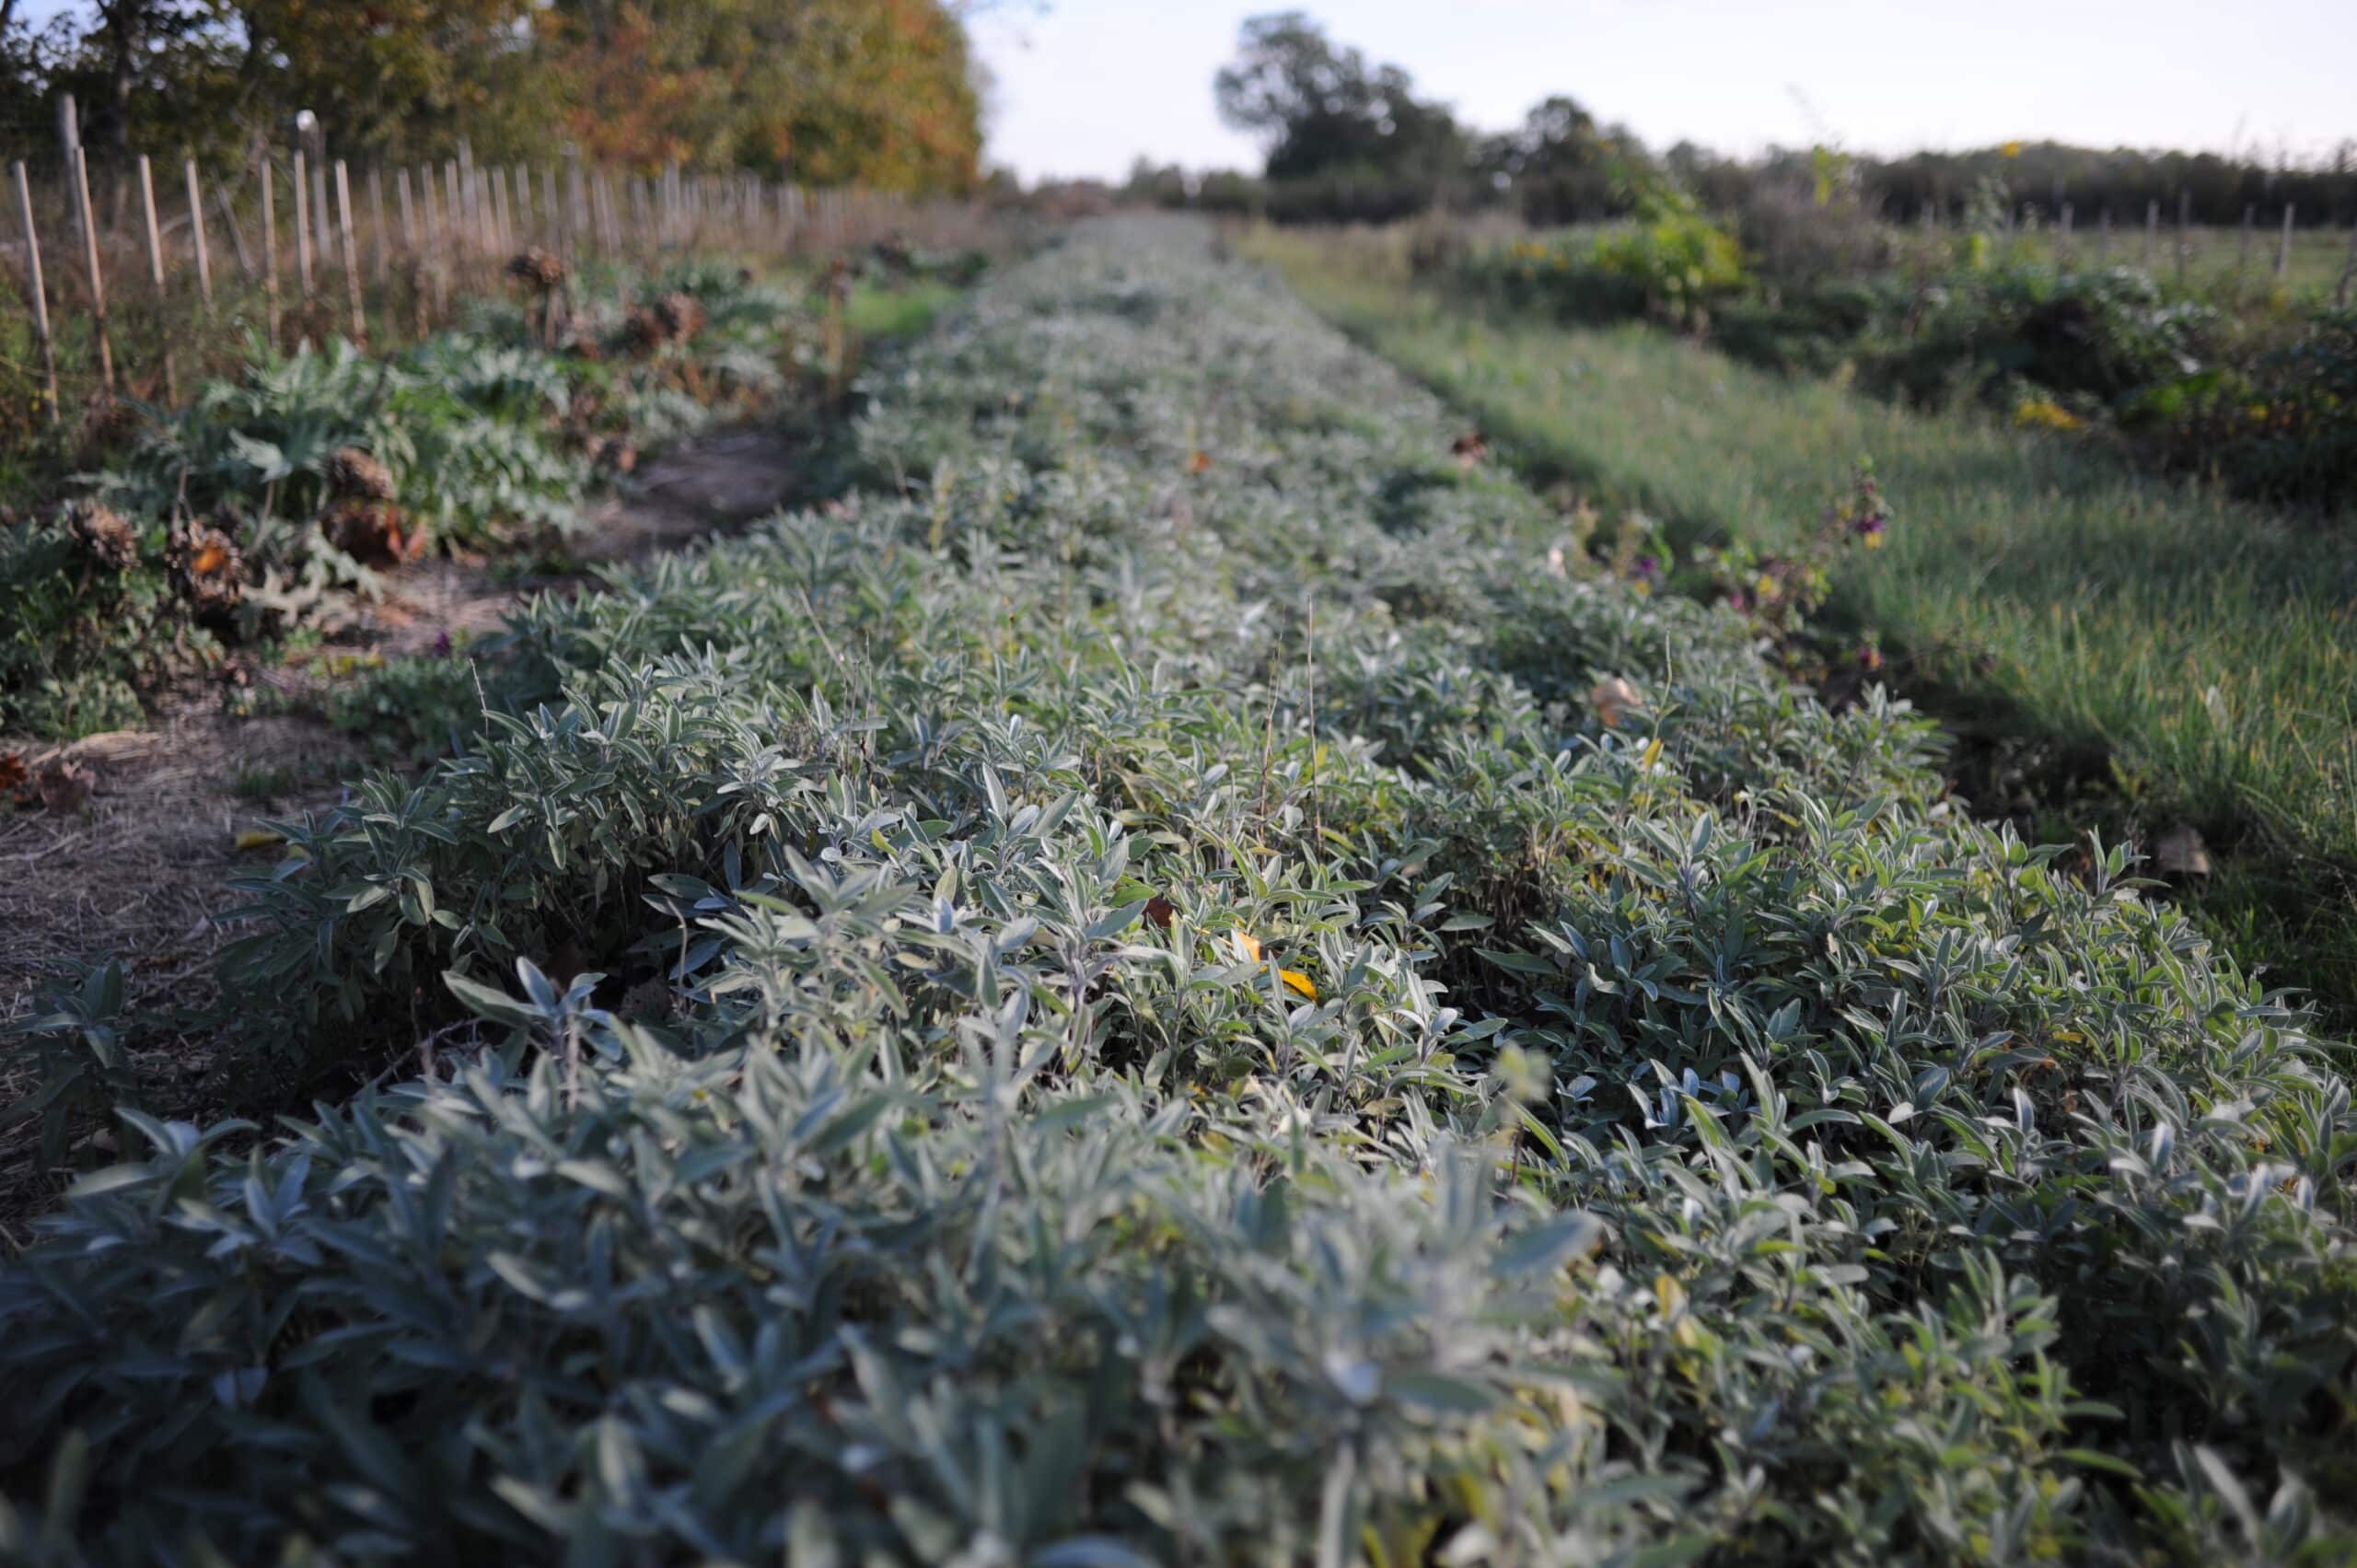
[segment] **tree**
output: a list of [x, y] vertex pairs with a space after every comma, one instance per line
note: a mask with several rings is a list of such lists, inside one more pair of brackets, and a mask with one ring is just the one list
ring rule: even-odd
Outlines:
[[1219, 110], [1228, 124], [1262, 135], [1270, 144], [1265, 172], [1271, 180], [1342, 174], [1373, 175], [1433, 184], [1461, 178], [1467, 166], [1467, 142], [1447, 108], [1417, 99], [1410, 75], [1396, 65], [1370, 66], [1357, 49], [1335, 46], [1302, 12], [1283, 12], [1250, 17], [1241, 27], [1238, 60], [1218, 72], [1213, 84]]
[[733, 165], [819, 185], [852, 182], [911, 192], [963, 192], [980, 180], [981, 96], [963, 26], [939, 0], [555, 0], [543, 29], [563, 49], [575, 101], [569, 123], [584, 145], [621, 161], [649, 165], [673, 157]]

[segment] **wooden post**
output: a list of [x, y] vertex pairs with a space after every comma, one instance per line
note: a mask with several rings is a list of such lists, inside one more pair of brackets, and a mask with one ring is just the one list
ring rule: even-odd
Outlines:
[[567, 203], [567, 234], [570, 249], [576, 251], [584, 248], [586, 226], [586, 206], [581, 158], [577, 146], [569, 145], [565, 150], [567, 179], [566, 190]]
[[544, 166], [540, 173], [541, 204], [547, 226], [546, 241], [549, 248], [561, 253], [564, 249], [563, 215], [558, 198], [558, 188], [553, 166]]
[[459, 166], [455, 159], [444, 161], [444, 188], [441, 210], [443, 249], [454, 270], [463, 262], [466, 229], [461, 216], [464, 211]]
[[321, 272], [326, 269], [333, 253], [332, 221], [327, 181], [327, 162], [323, 154], [314, 160], [311, 169], [309, 197], [312, 220], [313, 254]]
[[28, 287], [36, 338], [42, 358], [49, 422], [53, 429], [60, 424], [59, 393], [53, 345], [51, 334], [38, 236], [36, 231], [27, 168], [22, 160], [14, 163], [14, 176], [20, 225], [25, 235], [28, 261]]
[[246, 245], [241, 228], [237, 220], [233, 205], [226, 191], [215, 185], [214, 192], [215, 206], [230, 237], [242, 275], [250, 281], [257, 275], [250, 253]]
[[74, 192], [87, 276], [91, 287], [100, 363], [101, 385], [110, 394], [114, 388], [114, 371], [106, 313], [103, 282], [94, 214], [88, 190], [87, 149], [77, 145], [73, 154]]
[[273, 192], [274, 180], [273, 161], [265, 151], [261, 166], [261, 219], [264, 256], [267, 327], [273, 352], [276, 352], [280, 343], [281, 323], [280, 294]]
[[2058, 262], [2066, 261], [2073, 248], [2073, 240], [2074, 212], [2073, 203], [2064, 201], [2060, 207], [2060, 225], [2056, 249]]
[[368, 176], [368, 191], [371, 214], [373, 250], [373, 273], [375, 281], [381, 286], [386, 283], [389, 273], [389, 238], [385, 216], [381, 168], [372, 167]]
[[2189, 191], [2181, 187], [2178, 194], [2177, 233], [2177, 276], [2179, 286], [2183, 287], [2186, 283], [2190, 248], [2190, 233], [2189, 228], [2190, 201]]
[[455, 209], [459, 215], [459, 228], [470, 245], [478, 243], [481, 231], [476, 205], [475, 173], [470, 141], [463, 137], [459, 141], [457, 164], [460, 196]]
[[2142, 252], [2140, 263], [2144, 270], [2150, 271], [2154, 248], [2157, 236], [2160, 204], [2156, 198], [2148, 201], [2147, 215]]
[[2276, 274], [2279, 283], [2288, 278], [2296, 212], [2296, 204], [2287, 201], [2284, 209]]
[[414, 260], [417, 250], [414, 203], [410, 172], [405, 167], [396, 170], [396, 196], [401, 223], [401, 244], [404, 254]]
[[367, 341], [362, 286], [357, 261], [347, 168], [344, 160], [337, 159], [334, 165], [337, 204], [337, 221], [345, 281], [350, 327], [354, 343], [365, 349]]
[[194, 159], [185, 160], [184, 172], [194, 258], [200, 284], [201, 296], [209, 312], [214, 297], [210, 272], [207, 238], [203, 208], [201, 182]]
[[508, 194], [506, 169], [503, 168], [493, 168], [490, 174], [495, 230], [500, 237], [497, 249], [503, 251], [512, 251], [514, 241], [513, 215]]
[[2107, 204], [2100, 208], [2096, 254], [2099, 261], [2107, 258], [2112, 228], [2111, 212]]
[[294, 214], [298, 280], [302, 300], [308, 308], [313, 293], [311, 232], [306, 155], [299, 147], [293, 154]]
[[537, 236], [528, 165], [520, 161], [513, 167], [511, 174], [515, 210], [518, 226], [513, 239], [518, 248], [534, 243]]
[[2235, 270], [2238, 277], [2247, 271], [2254, 230], [2255, 204], [2247, 203], [2242, 217]]
[[2343, 268], [2336, 287], [2336, 308], [2346, 308], [2349, 304], [2352, 282], [2357, 280], [2357, 218], [2352, 218], [2350, 243]]
[[171, 326], [165, 318], [168, 303], [160, 233], [155, 203], [151, 160], [145, 154], [137, 157], [142, 212], [152, 282], [156, 294], [163, 336], [163, 362], [167, 401], [177, 407], [179, 401], [176, 356], [171, 346]]
[[447, 247], [447, 227], [437, 209], [436, 186], [430, 166], [422, 169], [423, 226], [427, 248], [430, 252], [424, 269], [432, 289], [435, 312], [438, 317], [447, 308], [447, 285], [442, 261]]

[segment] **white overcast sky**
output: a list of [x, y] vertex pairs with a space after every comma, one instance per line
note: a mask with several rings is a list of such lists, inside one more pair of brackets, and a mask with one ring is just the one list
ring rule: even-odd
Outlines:
[[[1606, 121], [1624, 121], [1656, 147], [1686, 138], [1729, 152], [1808, 144], [1828, 134], [1858, 151], [1890, 152], [2049, 137], [2080, 144], [2321, 153], [2357, 132], [2357, 0], [1303, 0], [1333, 38], [1410, 70], [1420, 88], [1481, 129], [1504, 128], [1548, 93], [1569, 92]], [[1050, 174], [1120, 177], [1138, 155], [1189, 167], [1258, 166], [1259, 147], [1219, 123], [1210, 86], [1245, 17], [1285, 6], [1211, 0], [1051, 0], [1045, 9], [1004, 0], [972, 24], [980, 53], [994, 77], [988, 155], [1029, 179]]]

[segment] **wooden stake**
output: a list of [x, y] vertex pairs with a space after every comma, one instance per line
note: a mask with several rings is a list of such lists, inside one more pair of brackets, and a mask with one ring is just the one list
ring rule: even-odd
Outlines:
[[77, 145], [73, 152], [73, 169], [75, 200], [87, 272], [91, 288], [100, 364], [101, 386], [110, 394], [114, 389], [114, 371], [106, 313], [102, 272], [96, 232], [96, 224], [88, 190], [87, 149]]
[[405, 167], [396, 171], [396, 187], [397, 207], [400, 215], [401, 244], [404, 254], [413, 259], [418, 251], [414, 204], [410, 172]]
[[365, 350], [367, 339], [362, 286], [357, 262], [346, 162], [339, 158], [334, 165], [339, 231], [346, 289], [350, 328], [354, 343]]
[[35, 333], [43, 362], [45, 389], [50, 425], [54, 428], [60, 424], [59, 393], [53, 344], [52, 341], [38, 237], [35, 227], [27, 168], [22, 160], [14, 163], [14, 175], [20, 225], [25, 235], [28, 261], [28, 290], [32, 310]]
[[459, 226], [467, 243], [470, 246], [479, 243], [481, 229], [476, 203], [475, 173], [470, 142], [462, 137], [459, 142], [457, 166], [460, 197], [455, 206], [459, 217]]
[[2276, 273], [2277, 279], [2281, 282], [2288, 277], [2296, 211], [2295, 203], [2287, 202], [2284, 208], [2282, 232]]
[[2143, 269], [2149, 272], [2157, 234], [2160, 204], [2156, 198], [2148, 201], [2147, 216], [2141, 264]]
[[297, 148], [293, 156], [294, 216], [298, 277], [301, 296], [307, 307], [312, 298], [313, 285], [309, 197], [306, 176], [306, 155]]
[[277, 245], [274, 208], [274, 178], [273, 162], [265, 150], [261, 166], [261, 219], [264, 257], [267, 328], [273, 353], [280, 345], [282, 326]]
[[371, 214], [373, 250], [373, 276], [380, 286], [386, 283], [389, 273], [389, 238], [385, 217], [381, 169], [372, 167], [368, 176], [368, 191]]
[[497, 249], [504, 252], [513, 250], [512, 208], [509, 200], [506, 171], [504, 168], [495, 168], [491, 172], [494, 227], [500, 237]]
[[527, 164], [519, 162], [512, 168], [511, 175], [514, 206], [518, 225], [514, 239], [518, 249], [535, 242], [537, 238], [529, 169]]
[[203, 209], [201, 183], [194, 160], [191, 157], [183, 165], [194, 258], [199, 278], [201, 296], [209, 312], [214, 298], [205, 224]]
[[319, 269], [324, 273], [333, 252], [332, 222], [327, 181], [327, 165], [323, 157], [314, 162], [311, 169], [309, 195], [312, 222], [313, 252]]
[[2247, 271], [2253, 237], [2256, 204], [2246, 203], [2242, 218], [2236, 264], [2237, 276]]
[[[142, 208], [151, 276], [161, 317], [168, 304], [161, 240], [154, 197], [151, 162], [147, 155], [139, 155], [137, 164]], [[164, 322], [163, 364], [167, 401], [177, 407], [179, 401], [176, 358], [171, 343], [169, 326]]]
[[214, 190], [215, 206], [232, 240], [234, 250], [242, 275], [250, 281], [256, 276], [256, 270], [227, 192], [216, 185]]
[[2185, 285], [2189, 259], [2190, 243], [2189, 224], [2190, 198], [2189, 190], [2181, 188], [2178, 193], [2176, 247], [2177, 277], [2180, 288]]

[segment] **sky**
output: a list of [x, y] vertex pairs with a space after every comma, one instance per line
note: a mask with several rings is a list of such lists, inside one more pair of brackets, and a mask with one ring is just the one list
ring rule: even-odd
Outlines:
[[977, 50], [994, 79], [986, 157], [1030, 180], [1048, 175], [1121, 177], [1141, 154], [1157, 163], [1258, 168], [1261, 148], [1218, 122], [1211, 86], [1246, 17], [1297, 2], [1339, 41], [1408, 69], [1421, 89], [1480, 129], [1504, 129], [1546, 95], [1567, 91], [1605, 122], [1624, 121], [1655, 147], [1687, 139], [1732, 154], [1830, 140], [1857, 152], [1891, 153], [2049, 138], [2079, 144], [2321, 155], [2357, 132], [2357, 0], [1263, 0], [1259, 5], [1198, 0], [1000, 0], [972, 22]]

